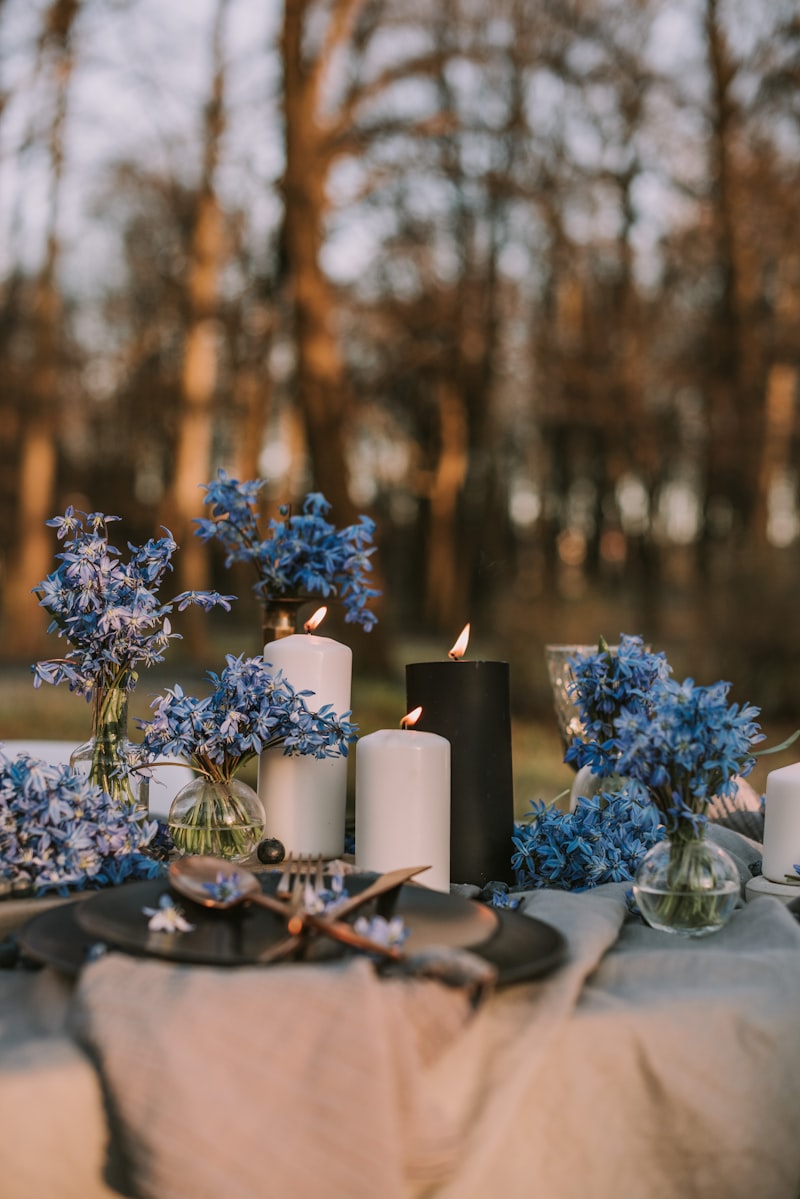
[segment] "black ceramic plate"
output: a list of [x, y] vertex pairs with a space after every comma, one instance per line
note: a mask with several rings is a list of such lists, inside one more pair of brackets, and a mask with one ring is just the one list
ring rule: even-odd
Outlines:
[[[225, 912], [211, 911], [180, 897], [176, 898], [195, 930], [186, 934], [149, 933], [143, 907], [156, 907], [160, 896], [170, 889], [164, 880], [125, 884], [74, 903], [47, 911], [26, 923], [18, 934], [21, 949], [30, 958], [75, 974], [87, 959], [93, 945], [100, 943], [136, 954], [187, 963], [232, 966], [256, 963], [260, 955], [285, 935], [284, 921], [261, 907], [244, 907]], [[404, 919], [409, 930], [406, 951], [413, 954], [435, 944], [470, 949], [498, 968], [498, 984], [502, 985], [540, 976], [560, 965], [567, 949], [563, 936], [551, 926], [513, 911], [495, 910], [480, 903], [408, 883], [400, 889], [394, 911]], [[328, 938], [316, 937], [306, 960], [326, 960], [351, 952]], [[355, 891], [363, 879], [349, 875], [348, 888]], [[364, 886], [375, 876], [363, 876]]]

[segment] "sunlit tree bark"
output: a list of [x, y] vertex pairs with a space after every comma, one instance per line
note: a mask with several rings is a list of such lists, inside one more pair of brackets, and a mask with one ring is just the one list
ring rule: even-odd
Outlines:
[[327, 190], [329, 171], [337, 153], [331, 139], [333, 121], [322, 112], [322, 89], [333, 59], [346, 45], [363, 0], [333, 0], [327, 30], [315, 52], [309, 49], [309, 20], [315, 7], [314, 0], [286, 0], [281, 41], [285, 149], [283, 241], [296, 354], [294, 389], [296, 402], [303, 416], [315, 486], [326, 495], [340, 521], [354, 514], [348, 488], [345, 424], [352, 409], [336, 328], [337, 307], [320, 259], [329, 209]]
[[[219, 280], [227, 250], [216, 180], [225, 121], [225, 73], [224, 36], [229, 0], [218, 0], [212, 31], [212, 80], [203, 123], [202, 167], [192, 231], [186, 283], [187, 324], [180, 380], [180, 401], [173, 476], [165, 500], [166, 519], [181, 548], [176, 567], [181, 589], [198, 590], [208, 587], [208, 547], [193, 535], [193, 519], [204, 514], [202, 485], [212, 474], [212, 449], [214, 426], [214, 407], [220, 338], [219, 315]], [[185, 623], [193, 653], [203, 652], [206, 623], [197, 609], [188, 609], [193, 618]]]
[[57, 466], [59, 358], [62, 329], [62, 306], [57, 275], [61, 252], [60, 233], [60, 207], [64, 169], [65, 128], [74, 61], [74, 35], [80, 9], [79, 0], [55, 0], [45, 9], [38, 49], [38, 69], [52, 90], [52, 107], [47, 144], [49, 189], [44, 255], [33, 289], [32, 327], [34, 346], [29, 383], [20, 428], [17, 524], [20, 534], [14, 561], [10, 565], [5, 596], [5, 613], [8, 624], [14, 629], [14, 654], [36, 654], [47, 622], [40, 622], [31, 590], [51, 569], [53, 550], [52, 534], [43, 523], [53, 514]]

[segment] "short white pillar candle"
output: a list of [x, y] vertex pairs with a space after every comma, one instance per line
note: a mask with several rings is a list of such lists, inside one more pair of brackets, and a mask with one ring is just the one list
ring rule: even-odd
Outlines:
[[762, 875], [775, 883], [784, 883], [786, 875], [798, 877], [794, 869], [794, 864], [800, 864], [800, 762], [771, 771], [768, 775], [766, 783], [762, 865]]
[[400, 867], [427, 864], [429, 868], [414, 880], [435, 890], [450, 891], [450, 742], [437, 734], [403, 728], [380, 730], [362, 737], [356, 744], [356, 864], [359, 869], [381, 873]]

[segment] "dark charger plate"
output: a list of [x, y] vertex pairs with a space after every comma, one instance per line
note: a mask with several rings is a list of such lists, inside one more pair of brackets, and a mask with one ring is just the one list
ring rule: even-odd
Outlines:
[[[237, 907], [226, 912], [210, 910], [179, 896], [175, 897], [195, 930], [177, 934], [149, 932], [143, 907], [157, 907], [159, 898], [170, 889], [164, 879], [122, 885], [44, 912], [28, 921], [18, 932], [19, 946], [30, 959], [76, 974], [97, 942], [128, 952], [178, 962], [222, 966], [256, 964], [260, 955], [285, 936], [285, 923], [271, 912], [255, 905]], [[435, 945], [469, 949], [497, 968], [499, 986], [545, 975], [563, 962], [567, 942], [556, 928], [514, 911], [494, 909], [465, 898], [436, 891], [411, 883], [400, 888], [394, 908], [410, 930], [405, 949], [410, 955]], [[328, 960], [352, 952], [329, 938], [315, 936], [305, 960]], [[354, 892], [376, 877], [348, 875], [348, 889]]]

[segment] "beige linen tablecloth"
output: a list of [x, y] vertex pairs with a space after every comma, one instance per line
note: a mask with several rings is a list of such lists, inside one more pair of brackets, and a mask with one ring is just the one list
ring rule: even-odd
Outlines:
[[[736, 912], [728, 928], [702, 941], [684, 942], [626, 919], [622, 885], [576, 895], [549, 891], [529, 894], [525, 910], [563, 929], [571, 945], [568, 963], [548, 978], [501, 990], [473, 1016], [463, 996], [427, 982], [379, 981], [362, 960], [346, 966], [223, 970], [183, 967], [110, 955], [86, 968], [74, 993], [52, 973], [0, 975], [0, 1195], [4, 1199], [93, 1199], [121, 1194], [168, 1199], [231, 1199], [264, 1197], [355, 1199], [530, 1199], [798, 1199], [800, 1180], [800, 927], [778, 901], [765, 897]], [[112, 1165], [108, 1183], [101, 1181], [100, 1162], [106, 1153]], [[109, 1094], [109, 1120], [102, 1111], [101, 1079]], [[19, 1010], [32, 996], [37, 1007], [23, 1019]]]
[[72, 989], [71, 982], [52, 970], [34, 973], [0, 971], [0, 1199], [111, 1199], [118, 1194], [103, 1183], [107, 1134], [100, 1080], [91, 1064], [67, 1031]]

